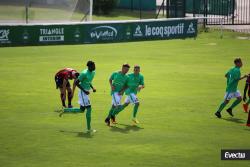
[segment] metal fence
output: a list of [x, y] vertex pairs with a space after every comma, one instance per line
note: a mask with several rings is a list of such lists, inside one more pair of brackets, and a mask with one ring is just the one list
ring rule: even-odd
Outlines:
[[250, 1], [248, 0], [195, 0], [186, 0], [186, 16], [203, 17], [209, 17], [206, 21], [207, 26], [208, 25], [215, 25], [222, 24], [217, 21], [221, 18], [223, 26], [224, 25], [250, 25]]
[[207, 25], [216, 25], [221, 24], [221, 19], [223, 25], [250, 25], [250, 0], [158, 0], [158, 8], [157, 17], [162, 16], [169, 18], [182, 17], [207, 17], [206, 22]]

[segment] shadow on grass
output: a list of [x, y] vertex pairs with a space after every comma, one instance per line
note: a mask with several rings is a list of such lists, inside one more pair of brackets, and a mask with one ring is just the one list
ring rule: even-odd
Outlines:
[[220, 118], [223, 120], [236, 123], [243, 124], [245, 123], [245, 120], [237, 118]]
[[116, 132], [125, 133], [126, 134], [130, 132], [128, 131], [138, 131], [143, 129], [145, 128], [142, 128], [136, 125], [132, 125], [122, 124], [118, 124], [116, 125], [120, 125], [124, 127], [125, 128], [123, 128], [116, 126], [111, 126], [111, 131]]
[[250, 131], [250, 127], [247, 127], [246, 125], [246, 129], [243, 130]]
[[76, 136], [80, 137], [89, 138], [93, 138], [94, 135], [91, 133], [82, 132], [78, 132], [78, 135]]
[[70, 131], [60, 130], [60, 132], [65, 133], [72, 134], [76, 134], [77, 137], [89, 138], [93, 138], [94, 134], [93, 133], [79, 132]]

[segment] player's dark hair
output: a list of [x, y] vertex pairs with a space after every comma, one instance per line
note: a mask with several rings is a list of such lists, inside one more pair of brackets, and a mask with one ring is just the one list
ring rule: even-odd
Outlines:
[[87, 62], [87, 66], [90, 67], [96, 64], [94, 62], [90, 60], [90, 61]]
[[130, 65], [127, 63], [125, 63], [125, 65], [124, 63], [122, 67], [125, 67], [130, 68]]
[[235, 65], [236, 64], [243, 61], [240, 60], [242, 59], [240, 58], [236, 58], [234, 61]]
[[77, 77], [78, 79], [79, 74], [77, 71], [75, 74], [76, 79]]
[[136, 68], [140, 69], [140, 66], [138, 65], [134, 65], [134, 68]]

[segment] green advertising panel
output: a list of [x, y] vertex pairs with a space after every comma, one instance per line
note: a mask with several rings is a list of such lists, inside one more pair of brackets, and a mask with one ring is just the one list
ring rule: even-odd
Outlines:
[[0, 46], [18, 46], [41, 45], [70, 44], [100, 43], [121, 42], [125, 42], [143, 40], [153, 40], [185, 38], [196, 37], [197, 35], [197, 19], [163, 19], [161, 20], [128, 21], [116, 22], [94, 23], [70, 24], [37, 25], [6, 25], [0, 26]]
[[124, 24], [116, 24], [110, 23], [112, 24], [91, 24], [86, 26], [85, 37], [85, 43], [94, 43], [111, 42], [122, 41], [123, 39], [123, 34]]
[[69, 44], [84, 43], [84, 39], [82, 35], [84, 32], [84, 27], [79, 25], [26, 25], [19, 25], [17, 26], [0, 26], [0, 46], [12, 46], [33, 45], [40, 45], [61, 44]]

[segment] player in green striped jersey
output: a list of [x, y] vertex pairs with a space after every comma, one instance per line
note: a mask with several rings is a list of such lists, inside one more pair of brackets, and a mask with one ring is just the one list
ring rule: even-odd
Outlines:
[[78, 98], [79, 98], [78, 103], [80, 104], [80, 108], [64, 108], [63, 111], [59, 116], [62, 116], [62, 114], [69, 113], [80, 113], [85, 111], [85, 109], [87, 110], [86, 113], [87, 133], [94, 132], [97, 130], [91, 129], [91, 115], [92, 109], [89, 97], [90, 91], [92, 88], [93, 92], [96, 92], [96, 90], [92, 85], [92, 81], [95, 75], [95, 71], [96, 67], [94, 62], [93, 61], [89, 61], [88, 60], [87, 65], [88, 68], [82, 71], [79, 76], [75, 83], [76, 85], [79, 89]]
[[226, 93], [224, 99], [224, 100], [219, 107], [216, 113], [214, 114], [219, 118], [221, 118], [221, 112], [224, 108], [229, 102], [232, 98], [236, 98], [236, 99], [232, 105], [226, 110], [232, 117], [233, 115], [232, 111], [234, 107], [236, 107], [242, 100], [242, 98], [239, 90], [237, 90], [238, 84], [239, 81], [247, 77], [249, 75], [244, 75], [242, 78], [241, 75], [240, 68], [241, 68], [243, 64], [240, 58], [236, 58], [234, 61], [235, 67], [231, 68], [225, 75], [226, 79], [227, 77], [227, 82]]
[[131, 103], [134, 104], [133, 112], [133, 116], [132, 121], [136, 124], [140, 123], [139, 122], [136, 116], [138, 111], [139, 105], [140, 104], [138, 99], [137, 96], [138, 91], [139, 91], [145, 87], [144, 82], [144, 78], [142, 74], [140, 72], [140, 66], [136, 65], [134, 67], [134, 72], [129, 74], [128, 75], [128, 87], [125, 92], [125, 93], [127, 96], [125, 102], [122, 106], [121, 109], [116, 112], [115, 115], [118, 115], [119, 113], [120, 112]]
[[121, 71], [115, 72], [112, 74], [109, 80], [110, 85], [111, 89], [112, 103], [111, 110], [110, 108], [109, 113], [106, 119], [105, 118], [105, 122], [109, 127], [110, 125], [110, 118], [114, 124], [116, 123], [115, 120], [115, 112], [116, 114], [117, 110], [120, 110], [122, 106], [121, 103], [122, 96], [124, 92], [127, 87], [128, 77], [126, 74], [129, 70], [130, 67], [129, 64], [123, 64], [122, 69]]

